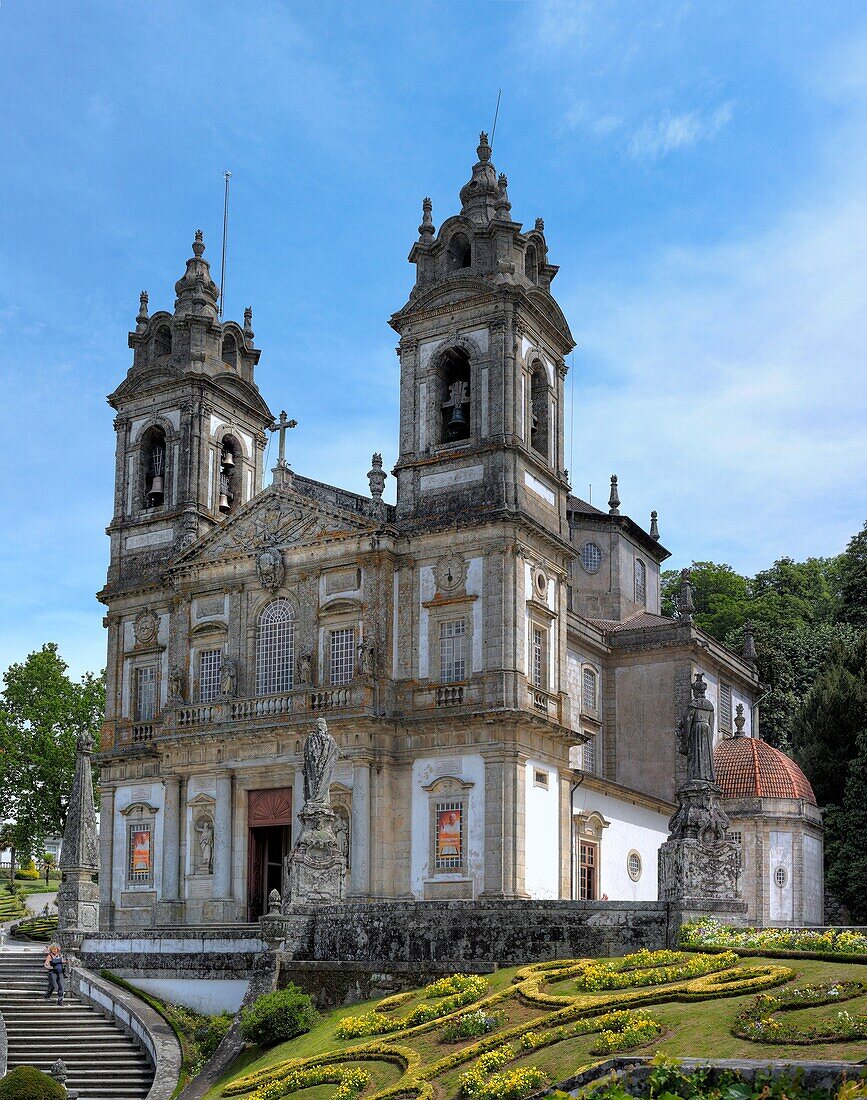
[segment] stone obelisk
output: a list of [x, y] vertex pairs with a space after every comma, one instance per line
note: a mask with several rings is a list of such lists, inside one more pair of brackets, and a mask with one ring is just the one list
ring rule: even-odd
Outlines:
[[91, 769], [92, 739], [86, 731], [78, 738], [75, 776], [70, 794], [60, 860], [61, 880], [57, 898], [59, 940], [64, 950], [77, 950], [87, 933], [97, 931], [99, 924], [99, 895], [95, 877], [99, 870], [99, 848]]

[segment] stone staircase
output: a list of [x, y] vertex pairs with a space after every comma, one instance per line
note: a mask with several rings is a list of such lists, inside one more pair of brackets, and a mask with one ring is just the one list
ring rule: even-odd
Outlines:
[[43, 967], [43, 950], [13, 944], [0, 951], [0, 1008], [8, 1036], [8, 1069], [26, 1063], [47, 1072], [57, 1059], [63, 1059], [68, 1072], [67, 1088], [77, 1090], [81, 1100], [145, 1100], [153, 1081], [153, 1069], [142, 1049], [119, 1027], [101, 1013], [67, 992], [63, 1006], [57, 1006], [56, 994], [50, 1002], [43, 999], [47, 981]]

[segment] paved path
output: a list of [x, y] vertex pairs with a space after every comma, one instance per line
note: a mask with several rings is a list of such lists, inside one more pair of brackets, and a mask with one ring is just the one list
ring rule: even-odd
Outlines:
[[46, 904], [49, 903], [49, 910], [52, 914], [56, 912], [56, 904], [57, 892], [51, 892], [37, 893], [27, 894], [25, 900], [26, 906], [29, 912], [37, 915], [41, 914]]

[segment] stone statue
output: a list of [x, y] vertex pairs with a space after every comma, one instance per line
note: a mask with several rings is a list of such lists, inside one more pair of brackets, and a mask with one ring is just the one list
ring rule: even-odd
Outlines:
[[706, 686], [702, 673], [697, 673], [692, 686], [692, 700], [684, 709], [677, 730], [679, 752], [687, 757], [687, 781], [696, 780], [711, 783], [715, 782], [713, 762], [713, 739], [714, 709], [712, 703], [705, 698]]
[[310, 685], [312, 681], [312, 656], [308, 653], [300, 654], [299, 661], [298, 679], [301, 685]]
[[341, 859], [347, 868], [349, 864], [349, 823], [347, 815], [343, 811], [338, 811], [336, 816], [335, 827], [335, 834], [337, 845], [337, 849]]
[[80, 753], [91, 753], [93, 749], [93, 736], [90, 730], [85, 729], [80, 732], [77, 739], [77, 751]]
[[224, 658], [222, 662], [220, 686], [222, 696], [226, 698], [234, 698], [237, 694], [237, 664], [235, 660], [230, 658]]
[[357, 644], [356, 651], [356, 665], [358, 673], [363, 676], [369, 676], [373, 675], [375, 668], [375, 648], [373, 644], [362, 640]]
[[273, 592], [281, 586], [285, 575], [285, 568], [280, 550], [273, 546], [266, 546], [256, 555], [256, 563], [257, 573], [262, 587]]
[[184, 687], [183, 674], [178, 664], [172, 664], [169, 672], [168, 689], [169, 701], [183, 701], [183, 693]]
[[305, 809], [314, 805], [330, 807], [330, 788], [339, 752], [336, 740], [329, 734], [325, 718], [318, 718], [314, 729], [305, 740], [303, 770]]
[[214, 836], [213, 825], [209, 817], [202, 817], [196, 824], [195, 828], [198, 835], [201, 857], [201, 862], [207, 873], [212, 873], [212, 868]]

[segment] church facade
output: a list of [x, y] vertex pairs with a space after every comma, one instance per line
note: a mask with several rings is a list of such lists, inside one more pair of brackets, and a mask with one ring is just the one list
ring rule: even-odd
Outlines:
[[[248, 922], [262, 916], [271, 889], [285, 890], [285, 859], [298, 833], [303, 738], [322, 717], [341, 750], [331, 793], [348, 899], [552, 898], [648, 900], [657, 898], [657, 858], [684, 769], [674, 732], [696, 671], [705, 674], [719, 738], [739, 731], [757, 737], [758, 678], [750, 655], [736, 656], [696, 627], [686, 605], [677, 620], [660, 616], [660, 565], [667, 557], [653, 515], [648, 531], [621, 512], [615, 478], [607, 512], [572, 496], [564, 463], [564, 386], [573, 337], [550, 288], [555, 275], [541, 218], [527, 232], [512, 217], [505, 176], [496, 174], [485, 134], [458, 213], [435, 228], [428, 199], [410, 259], [417, 276], [408, 300], [389, 322], [399, 335], [400, 401], [396, 506], [385, 503], [383, 459], [373, 455], [367, 497], [294, 473], [285, 460], [286, 415], [276, 421], [255, 384], [256, 348], [249, 309], [242, 324], [222, 319], [200, 232], [177, 288], [174, 309], [149, 314], [146, 294], [130, 335], [133, 364], [109, 400], [117, 415], [116, 484], [108, 581], [99, 596], [108, 611], [107, 709], [101, 744], [100, 919], [103, 929]], [[266, 433], [277, 430], [281, 455], [265, 487]], [[798, 923], [806, 909], [795, 896], [783, 911]]]

